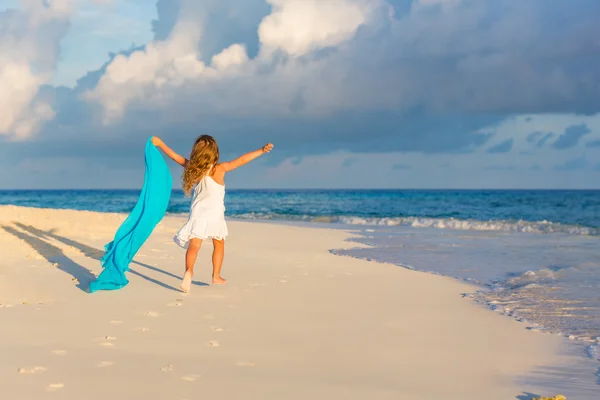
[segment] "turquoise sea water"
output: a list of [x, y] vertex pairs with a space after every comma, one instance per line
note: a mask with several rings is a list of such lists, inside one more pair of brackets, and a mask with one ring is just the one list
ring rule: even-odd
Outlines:
[[[246, 219], [266, 219], [329, 222], [356, 225], [376, 225], [383, 226], [406, 225], [421, 227], [454, 228], [469, 230], [490, 230], [532, 232], [561, 232], [586, 235], [600, 235], [600, 191], [519, 191], [483, 190], [479, 191], [421, 190], [230, 190], [226, 197], [227, 216]], [[28, 191], [0, 191], [0, 204], [15, 204], [34, 207], [61, 208], [107, 212], [129, 212], [135, 204], [140, 191], [132, 190], [32, 190]], [[168, 213], [187, 213], [190, 200], [185, 198], [182, 191], [173, 191]]]

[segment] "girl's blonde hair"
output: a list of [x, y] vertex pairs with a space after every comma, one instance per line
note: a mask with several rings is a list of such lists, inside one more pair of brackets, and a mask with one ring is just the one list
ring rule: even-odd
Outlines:
[[184, 169], [182, 176], [182, 187], [186, 196], [190, 196], [193, 188], [206, 174], [210, 174], [212, 169], [219, 163], [219, 151], [218, 146], [214, 138], [208, 135], [202, 135], [196, 139], [189, 160]]

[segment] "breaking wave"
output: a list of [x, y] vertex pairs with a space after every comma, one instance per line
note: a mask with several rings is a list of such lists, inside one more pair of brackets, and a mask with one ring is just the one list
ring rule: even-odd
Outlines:
[[534, 222], [521, 220], [514, 221], [502, 220], [481, 221], [477, 220], [465, 220], [453, 218], [396, 217], [382, 218], [369, 218], [349, 216], [298, 216], [270, 213], [246, 213], [232, 216], [237, 219], [252, 220], [278, 220], [299, 221], [323, 223], [335, 223], [348, 225], [369, 226], [408, 226], [418, 228], [429, 228], [463, 230], [480, 231], [493, 231], [539, 233], [545, 234], [552, 233], [559, 233], [588, 236], [600, 236], [600, 228], [595, 228], [576, 225], [563, 224], [549, 221], [538, 221]]

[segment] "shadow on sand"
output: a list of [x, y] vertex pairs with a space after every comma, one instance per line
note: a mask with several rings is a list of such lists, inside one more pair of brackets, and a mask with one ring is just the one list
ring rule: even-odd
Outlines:
[[[54, 229], [45, 231], [34, 227], [30, 225], [26, 225], [15, 221], [14, 224], [18, 229], [7, 225], [1, 226], [5, 231], [25, 241], [49, 262], [59, 264], [58, 268], [67, 273], [79, 281], [77, 287], [83, 291], [87, 291], [89, 287], [89, 283], [96, 279], [96, 276], [87, 269], [76, 263], [64, 254], [62, 250], [46, 241], [48, 239], [53, 239], [60, 242], [77, 249], [82, 252], [85, 256], [100, 261], [104, 254], [104, 251], [56, 234]], [[129, 272], [161, 287], [175, 291], [180, 292], [180, 290], [174, 287], [147, 276], [130, 268]], [[132, 264], [160, 273], [181, 281], [181, 277], [153, 266], [148, 265], [137, 261], [132, 261]], [[192, 283], [197, 286], [209, 286], [203, 282], [196, 281]]]
[[[565, 395], [567, 399], [597, 399], [600, 392], [600, 388], [598, 382], [594, 380], [594, 373], [597, 368], [597, 361], [587, 358], [582, 354], [581, 358], [575, 358], [567, 364], [555, 366], [539, 366], [531, 372], [517, 380], [518, 383], [524, 383], [539, 388], [543, 388], [545, 393], [541, 395], [525, 392], [515, 398], [522, 400], [530, 400], [535, 398], [547, 396], [551, 398], [559, 394]], [[561, 353], [573, 356], [576, 349], [569, 346], [562, 349]]]
[[83, 291], [88, 291], [89, 283], [96, 278], [89, 270], [78, 264], [65, 255], [61, 249], [37, 237], [33, 236], [9, 226], [3, 225], [2, 228], [8, 233], [26, 242], [50, 263], [57, 264], [58, 269], [70, 275], [74, 279], [78, 281], [77, 287]]
[[527, 392], [523, 392], [523, 394], [516, 396], [516, 399], [521, 400], [532, 400], [540, 397], [542, 396], [531, 393]]

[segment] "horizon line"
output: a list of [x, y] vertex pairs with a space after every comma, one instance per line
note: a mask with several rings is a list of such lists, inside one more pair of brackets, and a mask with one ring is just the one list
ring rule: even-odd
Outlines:
[[[410, 187], [400, 188], [321, 188], [317, 187], [313, 188], [299, 188], [288, 187], [284, 188], [228, 188], [228, 190], [249, 191], [275, 191], [279, 190], [286, 191], [348, 191], [352, 190], [363, 191], [369, 190], [376, 191], [412, 190], [413, 191], [420, 190], [424, 191], [428, 190], [437, 191], [528, 191], [600, 191], [600, 187], [596, 188], [509, 188], [511, 187], [503, 188], [415, 188]], [[48, 188], [6, 189], [0, 188], [0, 192], [5, 192], [12, 191], [16, 192], [21, 191], [139, 191], [143, 188]], [[171, 191], [182, 191], [182, 188], [172, 188]]]

